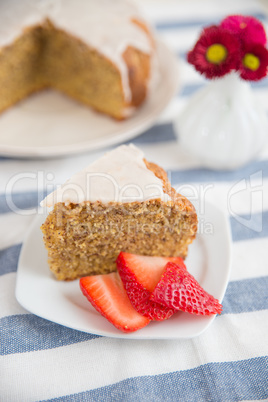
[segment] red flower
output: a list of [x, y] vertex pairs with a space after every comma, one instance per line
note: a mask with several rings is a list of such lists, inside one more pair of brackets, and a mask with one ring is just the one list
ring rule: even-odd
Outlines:
[[194, 65], [196, 70], [203, 74], [209, 79], [222, 76], [234, 69], [237, 69], [239, 65], [240, 53], [240, 41], [230, 32], [222, 28], [215, 26], [210, 26], [202, 31], [201, 35], [194, 47], [193, 50], [188, 53], [187, 58], [188, 62]]
[[255, 81], [259, 80], [267, 75], [268, 69], [268, 51], [263, 45], [259, 44], [248, 43], [243, 46], [240, 67], [239, 69], [241, 78], [245, 80]]
[[237, 15], [233, 15], [227, 17], [221, 22], [220, 27], [226, 29], [235, 34], [239, 36], [241, 40], [245, 43], [256, 43], [260, 44], [265, 45], [267, 40], [265, 30], [263, 26], [259, 20], [253, 17], [247, 16]]

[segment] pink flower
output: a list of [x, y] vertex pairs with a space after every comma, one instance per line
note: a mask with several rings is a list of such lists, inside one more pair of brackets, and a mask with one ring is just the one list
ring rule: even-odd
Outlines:
[[268, 71], [268, 51], [263, 45], [259, 44], [248, 43], [243, 46], [240, 65], [239, 69], [241, 78], [245, 79], [243, 80], [255, 81], [259, 80], [267, 75]]
[[208, 78], [222, 77], [229, 72], [238, 68], [240, 57], [240, 43], [236, 36], [227, 30], [216, 26], [210, 26], [203, 30], [199, 39], [196, 43], [192, 51], [188, 52], [187, 58], [188, 62], [194, 65], [195, 69]]
[[221, 27], [228, 30], [236, 35], [240, 37], [241, 41], [245, 43], [255, 43], [265, 45], [267, 40], [265, 30], [263, 26], [260, 21], [253, 17], [250, 16], [234, 15], [226, 17], [221, 23], [220, 26]]

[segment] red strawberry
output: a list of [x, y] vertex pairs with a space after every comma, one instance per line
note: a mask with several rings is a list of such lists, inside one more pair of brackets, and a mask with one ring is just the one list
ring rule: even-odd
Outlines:
[[160, 321], [171, 317], [175, 311], [173, 308], [162, 306], [157, 303], [150, 300], [151, 293], [159, 281], [164, 270], [165, 265], [170, 261], [185, 265], [180, 257], [170, 257], [172, 258], [143, 256], [122, 252], [121, 252], [118, 257], [116, 262], [119, 273], [131, 303], [138, 312], [152, 320], [156, 320]]
[[117, 272], [115, 272], [105, 275], [99, 275], [84, 277], [80, 279], [80, 287], [83, 293], [94, 307], [98, 311], [117, 328], [125, 332], [132, 332], [142, 328], [147, 325], [150, 321], [149, 319], [141, 315], [135, 310], [130, 302], [121, 280]]
[[170, 308], [200, 315], [205, 315], [220, 314], [222, 310], [222, 307], [219, 301], [205, 291], [191, 274], [181, 265], [169, 262], [166, 266], [163, 274], [159, 282], [153, 292], [150, 299], [155, 302], [160, 303]]

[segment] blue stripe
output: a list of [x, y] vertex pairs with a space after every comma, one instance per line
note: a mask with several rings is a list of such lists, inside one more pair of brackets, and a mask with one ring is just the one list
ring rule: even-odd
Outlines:
[[0, 250], [0, 275], [3, 275], [9, 273], [18, 271], [17, 270], [17, 268], [18, 260], [22, 244], [18, 244], [20, 245], [15, 245], [5, 249]]
[[240, 241], [254, 239], [263, 238], [268, 236], [268, 211], [264, 211], [261, 213], [257, 213], [250, 215], [249, 214], [241, 215], [238, 217], [230, 217], [230, 221], [233, 241]]
[[256, 278], [236, 281], [229, 282], [223, 301], [223, 310], [222, 314], [234, 314], [264, 310], [268, 309], [268, 276]]
[[149, 129], [139, 136], [127, 142], [128, 143], [134, 143], [135, 145], [146, 144], [151, 144], [159, 142], [175, 141], [176, 140], [176, 136], [174, 131], [174, 127], [172, 123], [167, 123], [163, 124], [160, 124], [156, 125]]
[[[0, 321], [1, 354], [23, 353], [37, 350], [50, 349], [75, 343], [87, 341], [96, 338], [97, 336], [76, 331], [48, 321], [31, 314], [25, 314], [23, 315], [16, 315], [4, 317]], [[227, 289], [223, 302], [223, 314], [235, 314], [263, 310], [268, 308], [268, 296], [267, 292], [268, 286], [268, 277], [263, 277], [230, 282]]]
[[164, 22], [156, 22], [155, 27], [156, 29], [160, 31], [169, 30], [179, 29], [192, 28], [198, 27], [202, 28], [211, 25], [216, 25], [220, 23], [221, 19], [217, 18], [213, 19], [206, 19], [186, 20], [175, 20], [171, 21], [171, 20]]
[[61, 401], [71, 402], [90, 401], [144, 402], [149, 401], [172, 401], [176, 402], [181, 401], [193, 402], [200, 401], [215, 401], [219, 402], [224, 401], [257, 400], [268, 398], [268, 358], [265, 356], [239, 361], [216, 363], [208, 363], [192, 369], [157, 375], [129, 378], [114, 384], [88, 391], [51, 399], [48, 400], [52, 402]]
[[72, 344], [88, 341], [99, 337], [99, 336], [78, 331], [56, 324], [31, 314], [30, 314], [8, 316], [0, 319], [0, 332], [1, 336], [0, 351], [0, 355], [4, 355], [50, 349]]
[[177, 55], [178, 58], [183, 60], [186, 61], [186, 56], [188, 52], [189, 51], [185, 52], [187, 51], [179, 51], [178, 50]]
[[[169, 19], [168, 21], [158, 22], [155, 23], [155, 28], [160, 31], [169, 30], [179, 29], [192, 28], [198, 28], [198, 27], [202, 28], [211, 25], [216, 25], [220, 23], [221, 21], [225, 16], [223, 16], [219, 18], [209, 19], [199, 19], [183, 20], [179, 20], [177, 19], [172, 21]], [[255, 17], [263, 22], [267, 21], [267, 15], [260, 12], [253, 12], [248, 15]]]
[[212, 170], [204, 168], [198, 168], [183, 170], [168, 170], [169, 180], [170, 178], [174, 187], [176, 183], [182, 184], [183, 183], [190, 183], [194, 182], [198, 183], [219, 182], [237, 181], [250, 178], [250, 176], [258, 172], [261, 172], [263, 178], [268, 178], [268, 160], [263, 160], [259, 161], [254, 161], [238, 169], [229, 171], [222, 171]]
[[254, 89], [267, 88], [268, 86], [268, 79], [266, 76], [266, 78], [259, 81], [253, 82], [251, 82], [251, 87]]
[[22, 193], [4, 194], [0, 194], [0, 214], [2, 214], [11, 212], [15, 212], [19, 210], [36, 209], [37, 207], [46, 195], [46, 191], [40, 192], [33, 191], [29, 192], [26, 191]]
[[177, 97], [188, 97], [192, 95], [199, 90], [203, 88], [206, 84], [207, 83], [200, 83], [196, 84], [190, 84], [182, 86], [180, 90], [177, 94]]
[[[5, 156], [0, 156], [0, 162], [5, 161], [7, 161], [13, 159], [13, 158]], [[0, 153], [1, 155], [1, 151]]]

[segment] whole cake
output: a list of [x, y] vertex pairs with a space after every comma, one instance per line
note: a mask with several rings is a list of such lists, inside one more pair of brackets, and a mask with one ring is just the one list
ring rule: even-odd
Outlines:
[[152, 62], [155, 50], [153, 38], [148, 26], [138, 13], [136, 7], [124, 0], [1, 0], [0, 8], [0, 112], [32, 93], [47, 88], [53, 88], [98, 111], [109, 115], [117, 119], [123, 119], [145, 100], [152, 77]]
[[42, 200], [41, 207], [53, 207], [41, 228], [44, 236], [44, 242], [48, 252], [48, 261], [51, 270], [59, 280], [71, 280], [88, 275], [109, 273], [116, 270], [116, 258], [121, 251], [148, 256], [177, 257], [186, 258], [188, 246], [194, 239], [197, 229], [197, 216], [194, 208], [188, 199], [176, 192], [169, 183], [166, 172], [157, 165], [146, 160], [141, 150], [132, 145], [122, 145], [108, 153], [78, 173], [72, 176], [66, 183]]

